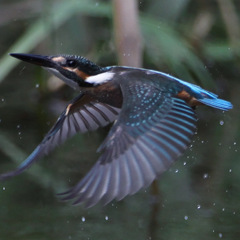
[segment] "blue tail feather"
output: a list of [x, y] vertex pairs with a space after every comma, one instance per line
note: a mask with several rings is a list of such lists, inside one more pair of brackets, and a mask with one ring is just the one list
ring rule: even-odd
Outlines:
[[196, 99], [200, 102], [206, 105], [222, 110], [226, 111], [231, 109], [233, 108], [233, 104], [232, 106], [231, 102], [221, 99], [217, 98], [203, 98], [201, 99]]
[[200, 102], [206, 105], [222, 110], [226, 111], [232, 109], [233, 107], [233, 105], [228, 101], [221, 99], [218, 98], [218, 94], [217, 96], [216, 94], [206, 90], [194, 84], [182, 81], [182, 80], [177, 79], [177, 81], [181, 83], [183, 85], [188, 88], [188, 92], [193, 96]]

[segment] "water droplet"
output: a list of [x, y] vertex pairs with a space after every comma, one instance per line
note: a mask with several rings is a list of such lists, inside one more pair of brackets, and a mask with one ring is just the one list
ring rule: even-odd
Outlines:
[[221, 124], [219, 125], [224, 125], [224, 121], [222, 120], [221, 119], [219, 123]]
[[207, 179], [209, 177], [208, 173], [204, 173], [206, 174], [203, 174], [203, 179]]
[[82, 217], [82, 222], [85, 222], [86, 219], [84, 218], [86, 217]]

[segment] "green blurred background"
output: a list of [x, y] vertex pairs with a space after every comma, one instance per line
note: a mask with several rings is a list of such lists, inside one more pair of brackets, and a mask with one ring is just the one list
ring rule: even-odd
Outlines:
[[[97, 159], [96, 149], [107, 134], [108, 127], [95, 132], [77, 136], [67, 142], [22, 175], [0, 184], [0, 239], [14, 240], [71, 239], [132, 239], [200, 239], [240, 239], [240, 182], [239, 145], [240, 125], [239, 121], [240, 27], [240, 0], [137, 0], [139, 11], [139, 25], [141, 32], [141, 66], [169, 73], [186, 81], [195, 83], [218, 94], [233, 103], [234, 109], [226, 113], [206, 107], [197, 108], [198, 118], [198, 131], [188, 151], [158, 181], [158, 195], [153, 195], [153, 186], [119, 202], [114, 202], [103, 208], [98, 205], [90, 209], [59, 202], [55, 195], [73, 185], [84, 176]], [[8, 1], [0, 1], [0, 165], [1, 172], [12, 169], [26, 157], [37, 145], [56, 120], [66, 105], [77, 93], [51, 76], [39, 67], [20, 62], [10, 57], [8, 52], [19, 52], [49, 55], [62, 53], [82, 55], [101, 65], [115, 65], [121, 63], [119, 50], [116, 46], [118, 35], [114, 18], [118, 10], [113, 1], [89, 0], [37, 0], [22, 0]], [[131, 0], [121, 0], [122, 4], [128, 5]], [[158, 205], [153, 203], [157, 197]]]

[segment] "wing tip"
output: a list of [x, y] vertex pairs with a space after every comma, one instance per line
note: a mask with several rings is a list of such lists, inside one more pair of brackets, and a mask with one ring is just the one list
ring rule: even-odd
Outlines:
[[0, 174], [0, 181], [3, 181], [15, 176], [19, 174], [15, 172], [17, 171], [11, 171], [9, 172], [5, 172], [7, 173]]
[[22, 168], [20, 167], [16, 169], [15, 170], [0, 174], [0, 181], [3, 181], [9, 179], [18, 175], [22, 173], [25, 169], [26, 168]]

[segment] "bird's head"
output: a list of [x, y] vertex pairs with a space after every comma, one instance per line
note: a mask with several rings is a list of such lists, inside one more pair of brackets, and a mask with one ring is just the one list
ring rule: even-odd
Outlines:
[[[89, 87], [97, 85], [109, 80], [110, 75], [108, 74], [102, 75], [110, 70], [108, 67], [101, 67], [92, 62], [84, 57], [71, 55], [63, 55], [47, 56], [28, 54], [14, 53], [10, 53], [11, 56], [21, 60], [27, 62], [34, 64], [39, 65], [46, 69], [62, 80], [67, 84], [75, 89], [79, 89], [81, 87]], [[101, 79], [101, 81], [98, 80]]]

